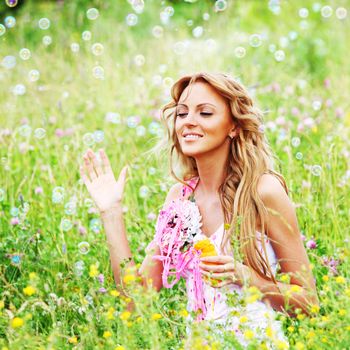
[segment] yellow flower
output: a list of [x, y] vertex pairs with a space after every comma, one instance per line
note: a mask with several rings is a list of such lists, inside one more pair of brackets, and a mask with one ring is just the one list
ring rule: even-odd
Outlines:
[[0, 300], [0, 310], [4, 308], [5, 302], [4, 304], [4, 300]]
[[271, 327], [267, 327], [266, 330], [266, 336], [270, 338], [273, 338], [274, 337], [274, 333], [275, 333], [272, 329]]
[[291, 292], [297, 293], [300, 293], [302, 290], [302, 288], [298, 285], [294, 285], [290, 288]]
[[74, 337], [70, 337], [68, 340], [69, 343], [73, 344], [77, 344], [78, 342], [78, 340], [76, 336], [72, 336]]
[[112, 333], [109, 331], [104, 331], [103, 336], [103, 338], [108, 338], [112, 336]]
[[339, 313], [340, 316], [345, 316], [346, 314], [346, 310], [344, 309], [340, 309], [338, 313]]
[[142, 322], [142, 317], [140, 316], [136, 318], [136, 322], [138, 323]]
[[254, 336], [254, 332], [251, 330], [247, 330], [244, 332], [244, 336], [247, 340], [251, 340]]
[[288, 344], [284, 341], [278, 340], [277, 343], [277, 349], [281, 350], [285, 350], [289, 348]]
[[114, 315], [115, 309], [112, 307], [111, 306], [108, 310], [106, 316], [107, 314], [107, 319], [110, 320], [114, 319], [115, 318]]
[[292, 333], [293, 332], [295, 328], [292, 326], [290, 326], [287, 328], [288, 332]]
[[91, 264], [90, 266], [89, 275], [91, 277], [96, 277], [98, 274], [99, 273], [98, 270], [97, 266], [95, 264]]
[[18, 328], [23, 326], [24, 322], [22, 318], [18, 317], [14, 317], [11, 321], [11, 327], [14, 328]]
[[123, 346], [119, 345], [113, 350], [125, 350], [125, 348]]
[[241, 316], [239, 320], [240, 323], [246, 323], [248, 321], [248, 317], [244, 315], [245, 316]]
[[29, 296], [33, 295], [36, 291], [34, 287], [32, 286], [28, 286], [24, 288], [23, 291], [24, 294]]
[[29, 313], [25, 315], [24, 319], [27, 320], [32, 319], [32, 315], [33, 314]]
[[154, 313], [151, 317], [152, 320], [158, 320], [162, 318], [162, 315], [158, 313]]
[[201, 251], [201, 253], [200, 257], [212, 256], [216, 256], [217, 255], [215, 247], [211, 241], [207, 238], [205, 238], [205, 239], [197, 241], [194, 245], [194, 248]]
[[350, 288], [347, 288], [345, 291], [345, 295], [349, 297], [350, 297]]
[[128, 274], [124, 276], [123, 280], [125, 284], [129, 284], [133, 282], [134, 280], [135, 282], [136, 276], [132, 274]]
[[111, 290], [110, 293], [111, 296], [118, 297], [120, 294], [121, 293], [116, 290]]
[[336, 283], [340, 284], [344, 284], [346, 281], [344, 277], [342, 276], [337, 276], [335, 280], [336, 282]]
[[37, 278], [37, 274], [35, 272], [31, 272], [30, 274], [29, 272], [29, 279], [31, 280], [35, 280]]
[[184, 317], [188, 317], [189, 314], [187, 310], [185, 309], [184, 309], [179, 312], [180, 316]]
[[290, 280], [290, 276], [286, 274], [283, 274], [280, 279], [282, 283], [283, 282], [289, 282]]
[[298, 314], [297, 317], [298, 320], [303, 320], [305, 317], [305, 315], [303, 314]]
[[329, 280], [329, 276], [328, 275], [324, 275], [322, 278], [322, 279], [324, 282], [328, 282]]
[[321, 308], [317, 305], [312, 305], [310, 309], [310, 312], [313, 313], [318, 313], [320, 309]]
[[131, 312], [127, 311], [125, 311], [121, 313], [119, 317], [120, 317], [121, 320], [126, 320], [130, 318], [131, 314]]
[[301, 350], [305, 349], [305, 347], [303, 343], [299, 342], [298, 341], [295, 345], [296, 350]]
[[306, 336], [308, 339], [315, 337], [316, 335], [314, 331], [309, 331]]

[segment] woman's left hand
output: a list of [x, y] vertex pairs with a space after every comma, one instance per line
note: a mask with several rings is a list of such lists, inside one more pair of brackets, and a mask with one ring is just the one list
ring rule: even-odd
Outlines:
[[249, 267], [239, 262], [235, 262], [233, 257], [228, 255], [219, 255], [217, 256], [209, 256], [200, 258], [201, 263], [199, 265], [202, 274], [210, 282], [212, 287], [219, 288], [229, 284], [235, 283], [241, 286], [244, 284], [244, 277], [249, 275], [250, 271]]

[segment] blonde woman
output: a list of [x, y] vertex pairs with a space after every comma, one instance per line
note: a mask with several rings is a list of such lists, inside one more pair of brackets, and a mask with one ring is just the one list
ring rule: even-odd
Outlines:
[[[298, 311], [308, 313], [309, 305], [319, 305], [313, 276], [309, 266], [309, 261], [301, 239], [294, 207], [288, 196], [288, 189], [282, 176], [274, 168], [274, 158], [263, 131], [262, 112], [254, 106], [245, 88], [233, 78], [222, 73], [202, 73], [184, 76], [174, 83], [171, 90], [172, 101], [162, 108], [162, 120], [167, 130], [168, 139], [162, 141], [158, 146], [169, 150], [171, 174], [179, 181], [169, 189], [163, 208], [176, 198], [188, 198], [189, 192], [201, 213], [201, 232], [217, 247], [218, 255], [204, 258], [200, 265], [202, 275], [207, 277], [204, 293], [208, 310], [205, 319], [234, 332], [242, 345], [246, 345], [248, 341], [241, 330], [242, 319], [259, 339], [270, 330], [270, 336], [276, 341], [287, 343], [279, 322], [275, 320], [275, 311], [282, 311], [294, 317]], [[120, 284], [121, 273], [120, 262], [130, 258], [130, 265], [134, 264], [128, 242], [123, 221], [121, 205], [126, 177], [127, 167], [123, 168], [116, 182], [107, 155], [101, 150], [102, 165], [98, 163], [93, 152], [89, 150], [84, 156], [84, 165], [81, 169], [81, 175], [93, 199], [100, 210], [108, 242], [112, 267], [116, 284]], [[163, 263], [151, 258], [161, 252], [153, 240], [146, 250], [147, 254], [139, 271], [144, 284], [151, 278], [154, 287], [159, 291], [162, 286]], [[242, 286], [253, 287], [262, 293], [262, 298], [247, 305], [237, 313], [233, 307], [228, 305], [228, 294], [233, 292], [242, 293]], [[172, 159], [175, 150], [183, 178], [178, 178], [174, 171]], [[288, 277], [285, 282], [277, 281], [275, 277], [277, 268]], [[192, 311], [193, 294], [188, 283], [188, 310]]]

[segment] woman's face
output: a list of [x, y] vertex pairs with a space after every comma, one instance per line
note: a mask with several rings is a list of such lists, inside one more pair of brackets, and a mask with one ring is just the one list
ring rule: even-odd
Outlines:
[[[176, 108], [175, 130], [183, 153], [188, 156], [193, 156], [202, 154], [220, 147], [225, 143], [230, 141], [229, 135], [234, 136], [236, 132], [233, 132], [234, 124], [229, 107], [226, 101], [212, 86], [207, 83], [201, 82], [197, 82], [189, 86], [187, 86], [182, 93]], [[200, 135], [200, 137], [184, 137], [188, 133], [192, 133]]]

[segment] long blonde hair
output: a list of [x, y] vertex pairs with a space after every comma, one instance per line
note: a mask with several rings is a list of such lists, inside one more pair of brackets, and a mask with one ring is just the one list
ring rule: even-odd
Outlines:
[[[170, 161], [170, 173], [178, 181], [188, 186], [187, 180], [198, 175], [195, 159], [183, 154], [175, 130], [176, 113], [175, 108], [184, 89], [198, 80], [210, 84], [219, 94], [225, 98], [230, 108], [232, 120], [238, 128], [238, 133], [232, 140], [226, 170], [226, 178], [219, 188], [220, 201], [224, 214], [225, 224], [225, 232], [221, 245], [221, 249], [227, 246], [228, 241], [233, 245], [238, 242], [238, 251], [242, 256], [244, 262], [256, 271], [259, 275], [276, 283], [275, 279], [270, 267], [266, 250], [264, 235], [267, 210], [257, 192], [257, 186], [260, 176], [265, 173], [270, 173], [278, 178], [288, 194], [288, 188], [282, 175], [273, 169], [276, 157], [272, 152], [263, 132], [263, 113], [253, 105], [253, 102], [245, 88], [233, 78], [223, 73], [215, 73], [201, 72], [191, 75], [185, 75], [175, 82], [171, 89], [172, 101], [161, 108], [161, 121], [164, 125], [167, 132], [167, 139], [163, 139], [150, 151], [165, 150]], [[264, 257], [257, 246], [256, 232], [257, 218], [259, 218], [262, 230], [260, 239]], [[173, 167], [173, 154], [174, 150], [178, 158], [178, 165], [182, 172], [182, 180], [175, 173]], [[167, 111], [171, 112], [166, 115]]]

